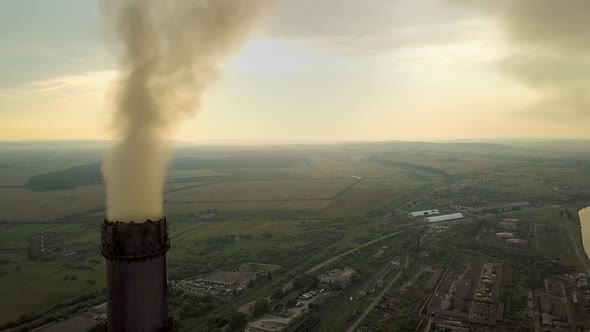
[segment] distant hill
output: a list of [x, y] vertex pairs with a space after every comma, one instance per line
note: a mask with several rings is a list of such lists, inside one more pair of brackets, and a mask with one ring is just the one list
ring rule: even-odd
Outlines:
[[[240, 173], [243, 179], [249, 172], [253, 176], [267, 173], [265, 169], [286, 169], [300, 162], [307, 163], [306, 154], [313, 153], [325, 154], [335, 149], [343, 149], [381, 163], [386, 163], [392, 166], [443, 175], [447, 173], [441, 169], [411, 164], [403, 160], [403, 156], [425, 153], [439, 161], [458, 161], [457, 155], [493, 155], [499, 158], [509, 157], [521, 160], [534, 161], [539, 158], [590, 158], [590, 141], [558, 140], [553, 141], [519, 140], [510, 141], [506, 140], [499, 142], [479, 142], [475, 141], [455, 142], [412, 142], [398, 141], [343, 143], [334, 145], [302, 147], [298, 146], [284, 147], [203, 147], [191, 146], [177, 147], [174, 151], [176, 157], [170, 167], [171, 170], [194, 170], [211, 169], [226, 174], [225, 181]], [[92, 163], [34, 176], [30, 178], [26, 185], [29, 189], [37, 191], [66, 190], [80, 186], [101, 184], [103, 180], [99, 163]], [[25, 149], [38, 149], [51, 156], [57, 148], [54, 142], [31, 142], [9, 143], [0, 143], [0, 149], [10, 146], [15, 149], [5, 154], [16, 153], [16, 146]], [[108, 142], [88, 141], [56, 143], [59, 147], [105, 147]], [[196, 178], [177, 178], [176, 182], [192, 182]], [[0, 171], [14, 166], [0, 163]], [[31, 152], [30, 155], [38, 156], [39, 152]], [[94, 156], [103, 151], [94, 150]], [[279, 174], [284, 177], [288, 171]], [[98, 159], [83, 161], [90, 162]]]
[[[170, 167], [171, 170], [186, 170], [215, 169], [223, 172], [230, 173], [236, 169], [243, 168], [249, 169], [268, 168], [284, 168], [289, 167], [300, 161], [304, 161], [304, 158], [281, 155], [276, 155], [265, 153], [255, 153], [257, 154], [230, 156], [219, 158], [200, 158], [190, 157], [176, 158]], [[67, 190], [86, 185], [95, 185], [103, 183], [103, 177], [100, 169], [101, 163], [93, 163], [33, 176], [26, 182], [26, 187], [34, 191], [44, 191]]]
[[222, 170], [227, 170], [233, 168], [272, 168], [289, 167], [300, 161], [304, 161], [304, 158], [282, 155], [275, 155], [268, 153], [257, 153], [259, 154], [230, 156], [221, 158], [202, 158], [188, 157], [175, 159], [170, 169], [179, 170], [215, 169]]
[[29, 179], [26, 185], [29, 189], [36, 191], [48, 191], [73, 189], [79, 186], [101, 184], [103, 181], [102, 174], [100, 170], [100, 164], [96, 163], [78, 166], [77, 166], [63, 170], [51, 172], [39, 175], [33, 176]]
[[5, 151], [33, 151], [40, 150], [44, 151], [63, 150], [104, 150], [114, 142], [110, 141], [77, 140], [76, 140], [58, 140], [54, 141], [0, 141], [0, 150]]

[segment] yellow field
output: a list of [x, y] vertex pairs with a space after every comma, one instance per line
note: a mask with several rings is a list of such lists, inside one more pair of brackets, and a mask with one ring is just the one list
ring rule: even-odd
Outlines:
[[94, 186], [86, 186], [71, 190], [42, 192], [34, 192], [24, 188], [0, 188], [0, 219], [13, 220], [44, 220], [61, 217], [65, 215], [83, 212], [104, 205], [104, 188], [101, 184]]
[[357, 179], [349, 179], [309, 180], [291, 180], [224, 182], [177, 192], [167, 195], [167, 202], [221, 202], [244, 201], [299, 200], [329, 199], [352, 184]]
[[220, 176], [227, 175], [227, 174], [219, 172], [215, 170], [209, 169], [203, 169], [201, 170], [172, 170], [168, 171], [167, 176], [167, 181], [173, 181], [179, 178], [194, 178], [203, 177]]
[[299, 200], [295, 201], [262, 201], [240, 202], [225, 202], [203, 203], [167, 203], [165, 206], [166, 214], [179, 214], [196, 213], [208, 209], [218, 209], [222, 211], [252, 211], [275, 210], [289, 211], [304, 210], [309, 210], [318, 211], [326, 207], [330, 204], [331, 200]]
[[36, 175], [44, 174], [49, 172], [58, 171], [69, 168], [69, 167], [78, 166], [85, 163], [85, 161], [75, 160], [76, 161], [62, 160], [44, 160], [41, 162], [19, 162], [11, 165], [11, 167], [5, 170], [0, 170], [0, 186], [6, 186], [25, 185], [30, 177]]
[[396, 177], [392, 178], [370, 178], [364, 179], [356, 184], [330, 204], [326, 209], [321, 212], [321, 216], [329, 217], [342, 216], [354, 216], [363, 215], [372, 210], [387, 204], [393, 204], [410, 194], [425, 183], [405, 178]]
[[197, 185], [202, 185], [208, 183], [206, 182], [189, 182], [185, 183], [166, 183], [164, 188], [165, 192], [173, 192], [181, 190], [185, 190], [182, 188], [187, 188], [196, 186]]
[[324, 176], [322, 177], [361, 177], [365, 178], [378, 177], [395, 177], [404, 176], [403, 171], [394, 168], [375, 165], [369, 165], [361, 163], [345, 161], [340, 161], [321, 160], [317, 161], [313, 161], [314, 168], [310, 168], [310, 170], [314, 170]]

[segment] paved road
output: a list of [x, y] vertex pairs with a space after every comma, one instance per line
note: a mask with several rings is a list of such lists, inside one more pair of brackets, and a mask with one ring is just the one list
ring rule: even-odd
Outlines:
[[350, 250], [326, 260], [319, 264], [313, 267], [306, 271], [306, 273], [312, 273], [337, 260], [342, 257], [346, 256], [359, 250], [360, 249], [373, 244], [380, 241], [400, 233], [403, 231], [395, 231], [397, 232], [390, 233], [373, 240], [360, 245]]
[[396, 211], [396, 210], [400, 210], [406, 207], [406, 205], [410, 203], [431, 192], [434, 190], [435, 186], [434, 184], [428, 184], [418, 189], [407, 198], [402, 201], [397, 203], [391, 207], [391, 210]]
[[383, 297], [391, 288], [401, 276], [401, 270], [380, 293], [371, 303], [363, 313], [353, 324], [347, 331], [348, 332], [353, 332], [362, 322], [374, 307], [380, 302]]
[[[312, 273], [341, 258], [348, 255], [353, 253], [364, 247], [369, 246], [377, 242], [385, 239], [400, 233], [403, 231], [397, 231], [385, 235], [373, 240], [360, 245], [341, 254], [332, 257], [308, 269], [305, 273]], [[292, 281], [282, 286], [283, 291], [287, 292], [292, 289]]]

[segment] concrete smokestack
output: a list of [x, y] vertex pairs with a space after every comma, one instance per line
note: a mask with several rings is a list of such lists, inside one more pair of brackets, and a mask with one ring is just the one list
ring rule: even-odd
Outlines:
[[106, 259], [107, 269], [107, 305], [108, 309], [107, 328], [108, 332], [131, 331], [169, 331], [172, 326], [172, 321], [168, 316], [167, 301], [166, 252], [171, 248], [168, 236], [166, 217], [156, 221], [148, 220], [140, 223], [128, 222], [112, 222], [105, 219], [102, 227], [101, 252]]

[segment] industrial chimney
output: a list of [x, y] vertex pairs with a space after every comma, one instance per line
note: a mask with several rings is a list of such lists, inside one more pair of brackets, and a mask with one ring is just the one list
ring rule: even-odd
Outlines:
[[101, 231], [101, 252], [107, 262], [107, 328], [108, 332], [133, 331], [153, 332], [160, 331], [169, 331], [172, 326], [172, 320], [168, 317], [167, 306], [167, 289], [166, 252], [171, 248], [167, 232], [166, 217], [156, 221], [148, 220], [142, 223], [110, 221], [105, 219]]

